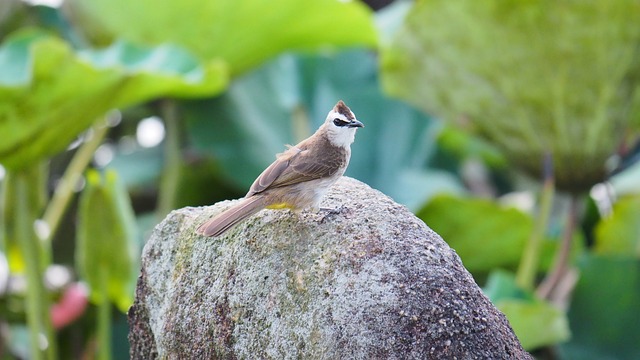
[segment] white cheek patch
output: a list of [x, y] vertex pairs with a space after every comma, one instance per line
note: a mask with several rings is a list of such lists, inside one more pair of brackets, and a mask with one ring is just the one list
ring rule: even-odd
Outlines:
[[[351, 122], [348, 117], [343, 114], [336, 111], [332, 110], [328, 115], [324, 125], [327, 130], [327, 135], [331, 143], [335, 146], [347, 148], [354, 142], [356, 128], [346, 125]], [[336, 118], [345, 122], [344, 126], [338, 126], [333, 123]], [[355, 115], [350, 111], [351, 118], [355, 119]]]
[[328, 137], [330, 141], [334, 146], [343, 147], [347, 147], [354, 142], [356, 128], [342, 127], [333, 126], [329, 128], [329, 132]]

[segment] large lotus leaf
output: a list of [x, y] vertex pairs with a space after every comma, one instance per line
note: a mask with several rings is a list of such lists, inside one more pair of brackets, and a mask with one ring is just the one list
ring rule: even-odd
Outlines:
[[138, 43], [157, 44], [168, 42], [180, 44], [204, 59], [223, 58], [230, 66], [233, 74], [239, 74], [286, 50], [315, 48], [326, 45], [375, 45], [376, 39], [371, 13], [366, 6], [358, 1], [314, 0], [282, 0], [274, 1], [252, 0], [138, 0], [133, 2], [128, 0], [67, 0], [69, 11], [74, 19], [92, 40], [104, 43], [118, 37]]
[[212, 61], [203, 67], [185, 51], [175, 47], [163, 46], [151, 50], [120, 42], [102, 50], [91, 50], [75, 53], [63, 40], [35, 31], [25, 31], [14, 34], [0, 48], [0, 133], [4, 135], [0, 146], [0, 163], [9, 168], [19, 168], [63, 150], [72, 139], [110, 109], [127, 106], [159, 96], [193, 97], [219, 93], [226, 87], [228, 75], [225, 66], [219, 62]]
[[366, 182], [412, 208], [416, 209], [437, 191], [461, 192], [462, 185], [456, 178], [442, 171], [428, 170], [426, 165], [435, 148], [437, 129], [432, 120], [405, 103], [390, 99], [382, 94], [379, 87], [375, 54], [362, 50], [351, 50], [337, 53], [314, 55], [282, 56], [260, 68], [237, 79], [223, 96], [210, 100], [190, 102], [183, 107], [195, 148], [207, 154], [217, 161], [226, 178], [240, 185], [239, 189], [246, 190], [258, 174], [275, 158], [275, 154], [284, 150], [284, 144], [292, 144], [310, 135], [324, 120], [328, 112], [339, 99], [343, 99], [366, 126], [358, 130], [352, 149], [352, 156], [346, 174]]
[[382, 53], [384, 87], [388, 93], [404, 98], [424, 109], [468, 128], [501, 148], [513, 165], [539, 177], [543, 155], [549, 151], [553, 156], [556, 181], [560, 188], [574, 192], [584, 190], [603, 179], [605, 172], [605, 160], [615, 151], [627, 129], [635, 127], [637, 132], [640, 118], [640, 26], [640, 0], [605, 1], [555, 0], [533, 1], [503, 0], [424, 0], [416, 2], [406, 19], [404, 27]]

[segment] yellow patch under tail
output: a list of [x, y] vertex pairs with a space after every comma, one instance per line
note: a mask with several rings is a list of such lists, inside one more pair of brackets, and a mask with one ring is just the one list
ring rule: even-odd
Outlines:
[[289, 204], [285, 203], [275, 203], [277, 204], [272, 204], [266, 207], [268, 209], [290, 209], [294, 208]]

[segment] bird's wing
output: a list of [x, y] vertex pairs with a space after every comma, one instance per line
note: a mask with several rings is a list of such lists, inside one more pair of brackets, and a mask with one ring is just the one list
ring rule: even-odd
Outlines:
[[326, 156], [317, 156], [309, 153], [309, 150], [304, 150], [297, 147], [292, 147], [284, 153], [273, 163], [255, 180], [248, 193], [247, 197], [262, 192], [267, 189], [285, 186], [330, 176], [335, 174], [344, 165], [345, 159], [344, 154], [325, 154]]

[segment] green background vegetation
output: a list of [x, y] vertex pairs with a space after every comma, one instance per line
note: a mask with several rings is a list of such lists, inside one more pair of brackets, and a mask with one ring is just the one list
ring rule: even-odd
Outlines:
[[[0, 309], [2, 358], [127, 357], [126, 311], [133, 298], [141, 249], [153, 226], [173, 209], [242, 196], [257, 174], [285, 147], [312, 134], [336, 100], [343, 99], [367, 126], [357, 136], [348, 173], [407, 205], [454, 248], [495, 305], [506, 314], [524, 347], [540, 359], [640, 359], [640, 127], [640, 1], [460, 0], [397, 1], [375, 12], [361, 1], [155, 0], [67, 0], [61, 8], [30, 6], [16, 0], [0, 1], [0, 184], [2, 188], [0, 210]], [[151, 117], [158, 118], [166, 132], [158, 145], [146, 147], [135, 141], [139, 126]]]

